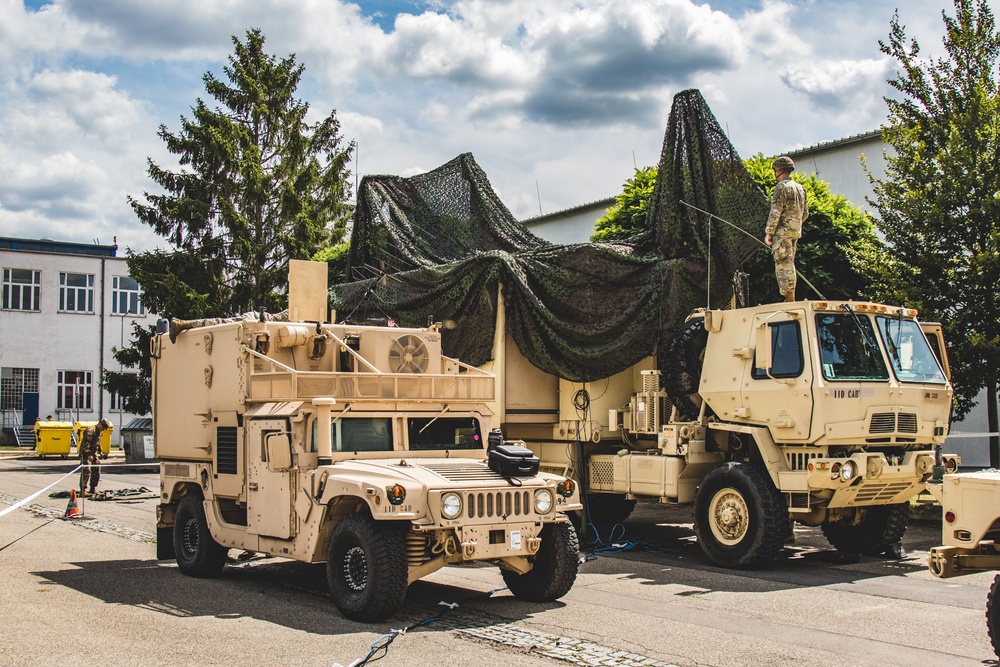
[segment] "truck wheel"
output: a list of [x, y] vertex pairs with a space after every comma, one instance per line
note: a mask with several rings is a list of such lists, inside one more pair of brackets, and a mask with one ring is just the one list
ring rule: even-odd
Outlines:
[[405, 538], [399, 523], [378, 522], [364, 515], [354, 514], [346, 516], [334, 529], [329, 544], [326, 568], [329, 587], [335, 604], [342, 614], [349, 619], [366, 622], [384, 621], [397, 612], [402, 605], [408, 581], [408, 570], [405, 552]]
[[710, 471], [698, 487], [695, 499], [695, 531], [701, 550], [715, 563], [726, 568], [751, 568], [774, 558], [782, 547], [788, 528], [787, 508], [783, 498], [762, 468], [754, 464], [729, 462]]
[[987, 597], [986, 615], [988, 634], [995, 654], [1000, 658], [1000, 602], [997, 598], [1000, 593], [1000, 575], [996, 575], [994, 579]]
[[[600, 540], [608, 540], [614, 526], [623, 522], [630, 516], [636, 505], [636, 500], [629, 500], [622, 494], [591, 493], [586, 496], [586, 513], [589, 518], [589, 525], [581, 532], [590, 539], [595, 537], [589, 534], [596, 530], [598, 534], [596, 537]], [[580, 522], [579, 516], [573, 526]]]
[[579, 545], [575, 529], [569, 521], [545, 524], [540, 534], [541, 544], [535, 556], [529, 558], [533, 563], [532, 569], [523, 575], [502, 568], [501, 573], [505, 583], [513, 595], [519, 599], [536, 602], [547, 602], [562, 598], [572, 587], [578, 572], [579, 562]]
[[909, 513], [909, 503], [901, 503], [892, 505], [872, 506], [863, 509], [864, 514], [858, 523], [852, 525], [845, 522], [827, 522], [822, 525], [822, 532], [832, 546], [841, 552], [851, 554], [861, 554], [873, 556], [884, 553], [891, 545], [900, 542], [906, 530]]
[[663, 377], [663, 386], [673, 404], [681, 415], [695, 420], [700, 412], [700, 397], [698, 391], [708, 336], [703, 319], [696, 319], [685, 323], [677, 329], [668, 349], [665, 361], [666, 372]]
[[217, 576], [225, 566], [228, 549], [218, 544], [212, 537], [207, 526], [202, 498], [189, 494], [181, 500], [176, 511], [173, 536], [176, 561], [181, 572], [189, 576], [206, 578]]

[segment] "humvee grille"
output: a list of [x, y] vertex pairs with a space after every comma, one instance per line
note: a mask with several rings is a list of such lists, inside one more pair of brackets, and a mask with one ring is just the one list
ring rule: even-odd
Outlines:
[[917, 433], [917, 416], [913, 413], [890, 413], [876, 413], [872, 415], [869, 430], [870, 434], [896, 432], [913, 433]]
[[528, 491], [505, 491], [489, 491], [469, 492], [466, 500], [467, 514], [470, 519], [481, 518], [529, 516], [532, 512], [530, 501], [530, 495]]

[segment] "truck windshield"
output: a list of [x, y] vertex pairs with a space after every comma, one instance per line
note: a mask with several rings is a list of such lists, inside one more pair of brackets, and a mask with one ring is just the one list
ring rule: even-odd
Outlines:
[[480, 449], [483, 445], [478, 420], [470, 417], [448, 417], [434, 418], [408, 418], [407, 423], [409, 450], [413, 451], [447, 449]]
[[821, 365], [824, 378], [828, 380], [841, 381], [887, 381], [889, 376], [874, 335], [870, 318], [849, 313], [823, 313], [816, 316]]
[[894, 373], [900, 382], [910, 382], [944, 384], [946, 380], [936, 358], [919, 326], [915, 321], [886, 317], [877, 317], [877, 324], [879, 333], [888, 352]]
[[[331, 448], [333, 452], [370, 452], [393, 451], [391, 419], [387, 418], [343, 418], [334, 420], [331, 425]], [[312, 446], [311, 451], [317, 451], [318, 435], [317, 431], [319, 420], [313, 420]]]

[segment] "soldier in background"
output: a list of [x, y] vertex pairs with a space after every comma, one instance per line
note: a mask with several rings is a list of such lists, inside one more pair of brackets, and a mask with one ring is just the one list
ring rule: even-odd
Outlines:
[[786, 301], [795, 301], [796, 272], [794, 262], [798, 240], [801, 236], [802, 225], [808, 215], [807, 197], [804, 188], [790, 177], [795, 168], [792, 159], [786, 156], [775, 158], [772, 164], [777, 182], [772, 199], [772, 204], [766, 226], [764, 243], [771, 247], [775, 265], [775, 272], [779, 291]]
[[[81, 465], [94, 467], [82, 467], [80, 473], [80, 496], [95, 495], [100, 479], [101, 433], [113, 425], [106, 419], [101, 419], [97, 424], [86, 429], [78, 448]], [[90, 486], [89, 494], [85, 493], [89, 480]]]

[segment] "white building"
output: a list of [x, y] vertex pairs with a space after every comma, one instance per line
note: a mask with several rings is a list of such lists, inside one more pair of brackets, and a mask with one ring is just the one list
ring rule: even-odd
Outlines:
[[37, 418], [51, 416], [58, 421], [94, 421], [106, 417], [115, 425], [114, 445], [121, 445], [121, 427], [137, 415], [123, 412], [118, 398], [99, 388], [103, 370], [121, 371], [111, 349], [130, 344], [133, 322], [148, 327], [156, 318], [143, 307], [141, 289], [129, 275], [125, 259], [116, 256], [117, 246], [0, 237], [0, 403], [5, 437], [12, 437], [12, 429], [20, 425], [32, 426]]

